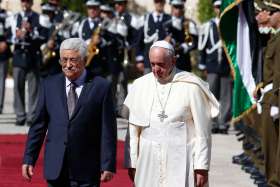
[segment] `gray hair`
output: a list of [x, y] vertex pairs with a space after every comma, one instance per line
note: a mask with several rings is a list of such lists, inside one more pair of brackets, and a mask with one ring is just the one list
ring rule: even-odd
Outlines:
[[79, 38], [70, 38], [65, 40], [61, 43], [60, 50], [60, 55], [63, 50], [71, 50], [78, 51], [82, 58], [83, 60], [86, 57], [87, 53], [87, 47], [86, 43], [81, 39]]
[[165, 48], [166, 53], [167, 57], [173, 58], [175, 55], [175, 54], [173, 50], [167, 49]]

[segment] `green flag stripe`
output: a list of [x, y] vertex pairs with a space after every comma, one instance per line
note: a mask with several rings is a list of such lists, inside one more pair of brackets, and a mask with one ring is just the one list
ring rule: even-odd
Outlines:
[[239, 72], [239, 69], [236, 69], [235, 76], [233, 96], [233, 117], [238, 117], [246, 111], [250, 109], [253, 104], [245, 86], [244, 85], [242, 81], [242, 79]]
[[241, 3], [241, 0], [237, 1], [229, 0], [224, 0], [222, 4], [222, 11], [220, 23], [221, 36], [222, 36], [224, 47], [228, 57], [234, 75], [234, 79], [233, 102], [233, 118], [235, 119], [239, 118], [249, 110], [250, 110], [253, 104], [246, 88], [243, 83], [243, 81], [240, 73], [239, 68], [237, 61], [237, 25], [239, 12], [238, 11], [238, 4]]

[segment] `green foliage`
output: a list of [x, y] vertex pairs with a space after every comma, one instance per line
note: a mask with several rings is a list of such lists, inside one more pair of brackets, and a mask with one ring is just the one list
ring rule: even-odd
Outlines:
[[62, 6], [63, 6], [70, 10], [77, 12], [85, 12], [85, 9], [84, 0], [61, 0], [61, 2]]
[[198, 7], [198, 18], [201, 23], [203, 23], [207, 21], [211, 18], [215, 16], [214, 10], [213, 9], [212, 0], [199, 0]]

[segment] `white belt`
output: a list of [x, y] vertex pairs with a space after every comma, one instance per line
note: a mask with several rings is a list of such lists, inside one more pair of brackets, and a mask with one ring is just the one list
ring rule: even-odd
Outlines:
[[265, 93], [266, 93], [271, 90], [272, 90], [273, 86], [273, 83], [271, 83], [269, 84], [264, 87], [262, 92]]
[[261, 90], [261, 96], [259, 100], [257, 102], [257, 111], [259, 114], [262, 113], [262, 109], [261, 104], [260, 104], [263, 99], [265, 93], [266, 93], [272, 90], [273, 88], [273, 83], [271, 83], [267, 85], [262, 89]]
[[259, 100], [258, 99], [258, 103], [262, 101], [265, 93], [270, 92], [268, 91], [272, 90], [273, 86], [273, 83], [271, 83], [267, 85], [263, 88], [261, 88], [261, 96]]

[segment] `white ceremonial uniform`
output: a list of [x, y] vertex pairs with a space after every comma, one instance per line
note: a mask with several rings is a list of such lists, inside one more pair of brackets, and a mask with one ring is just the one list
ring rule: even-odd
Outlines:
[[157, 82], [153, 74], [150, 73], [136, 80], [133, 84], [132, 89], [129, 93], [124, 103], [129, 108], [129, 130], [127, 136], [125, 162], [127, 168], [136, 168], [135, 183], [136, 187], [194, 187], [194, 169], [204, 169], [209, 170], [210, 157], [211, 153], [211, 117], [218, 116], [219, 105], [215, 98], [209, 90], [206, 83], [191, 73], [186, 72], [175, 69], [173, 71], [174, 76], [172, 81], [164, 85]]

